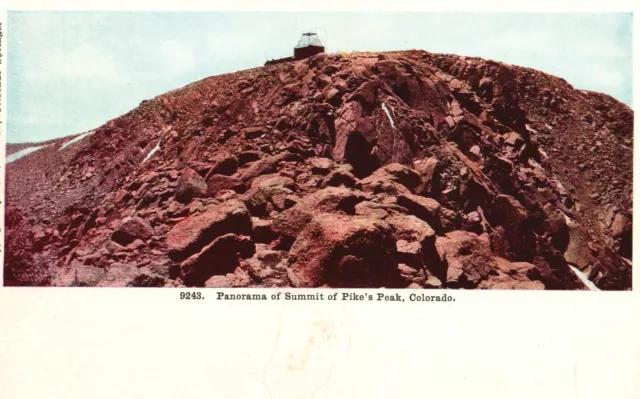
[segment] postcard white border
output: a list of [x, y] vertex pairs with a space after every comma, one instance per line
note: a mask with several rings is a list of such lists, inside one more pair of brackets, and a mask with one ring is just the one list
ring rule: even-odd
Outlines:
[[[638, 329], [639, 275], [635, 272], [633, 292], [494, 292], [455, 291], [455, 304], [339, 302], [228, 302], [212, 300], [188, 302], [178, 300], [179, 290], [159, 289], [0, 288], [0, 395], [4, 398], [239, 398], [424, 398], [490, 397], [495, 398], [639, 398], [640, 350]], [[9, 1], [5, 1], [5, 10], [309, 10], [536, 11], [605, 12], [638, 10], [633, 1], [551, 1], [521, 2], [469, 0], [435, 6], [413, 1], [334, 1], [305, 4], [299, 1], [247, 1], [223, 2], [193, 1]], [[6, 122], [6, 81], [7, 27], [3, 21], [2, 120]], [[634, 105], [640, 104], [637, 75], [638, 41], [634, 40]], [[638, 227], [634, 227], [634, 247], [638, 247]], [[639, 28], [638, 17], [634, 16], [634, 37]], [[3, 144], [7, 133], [3, 122], [1, 131]], [[4, 199], [4, 169], [0, 192]], [[634, 169], [634, 187], [639, 175]], [[4, 212], [0, 212], [0, 222], [3, 227]], [[2, 144], [0, 154], [4, 158], [5, 148]], [[639, 150], [634, 146], [635, 161]], [[209, 295], [216, 290], [202, 290]]]

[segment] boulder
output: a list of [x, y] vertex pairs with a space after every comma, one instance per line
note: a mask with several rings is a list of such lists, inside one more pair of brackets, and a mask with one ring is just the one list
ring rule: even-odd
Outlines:
[[200, 286], [204, 285], [205, 281], [214, 275], [220, 275], [233, 272], [239, 265], [239, 259], [251, 257], [255, 252], [255, 246], [249, 237], [241, 236], [231, 233], [220, 236], [212, 242], [204, 247], [200, 252], [193, 255], [181, 263], [180, 268], [180, 276], [187, 286]]
[[313, 174], [326, 175], [330, 172], [333, 167], [333, 161], [327, 158], [321, 158], [315, 157], [307, 160], [310, 166], [310, 169]]
[[618, 213], [613, 220], [611, 227], [611, 233], [612, 237], [617, 238], [622, 236], [626, 231], [631, 229], [631, 225], [630, 220], [627, 216], [622, 213]]
[[421, 196], [409, 194], [403, 194], [398, 196], [398, 205], [405, 208], [413, 215], [427, 222], [431, 226], [435, 227], [436, 229], [440, 227], [440, 212], [441, 206], [436, 200]]
[[595, 262], [595, 260], [589, 248], [588, 243], [591, 241], [588, 235], [577, 222], [571, 220], [567, 223], [568, 235], [568, 244], [564, 253], [564, 257], [566, 261], [575, 265], [581, 270], [586, 268]]
[[194, 170], [190, 168], [184, 168], [181, 172], [175, 192], [175, 196], [176, 200], [182, 203], [189, 203], [193, 198], [206, 197], [208, 196], [208, 189], [206, 181]]
[[322, 187], [332, 186], [336, 187], [343, 186], [351, 188], [356, 188], [356, 179], [354, 175], [346, 170], [342, 170], [338, 169], [330, 172], [322, 181], [320, 185]]
[[488, 237], [485, 235], [479, 236], [470, 232], [458, 230], [447, 233], [444, 237], [437, 237], [435, 244], [436, 249], [441, 261], [445, 264], [445, 273], [433, 273], [449, 287], [456, 287], [475, 288], [483, 280], [487, 279], [492, 269], [496, 269], [496, 262], [491, 252]]
[[481, 281], [477, 288], [484, 289], [495, 289], [512, 290], [516, 289], [523, 290], [544, 290], [545, 286], [541, 281], [531, 280], [529, 277], [538, 273], [536, 265], [524, 262], [510, 262], [502, 258], [495, 258], [495, 268], [487, 280]]
[[316, 214], [326, 212], [338, 212], [350, 214], [355, 214], [355, 207], [358, 203], [368, 199], [367, 195], [359, 191], [350, 189], [343, 187], [328, 187], [317, 191], [304, 197], [297, 204], [278, 215], [273, 220], [273, 226], [275, 231], [279, 234], [290, 237], [296, 237], [300, 232], [311, 220]]
[[260, 152], [256, 151], [244, 151], [238, 154], [238, 162], [240, 165], [244, 165], [250, 162], [253, 162], [259, 160], [261, 156]]
[[409, 242], [405, 240], [398, 240], [396, 243], [397, 256], [398, 262], [418, 268], [422, 267], [423, 259], [422, 247], [420, 242], [415, 241]]
[[[369, 116], [360, 101], [347, 101], [336, 111], [335, 130], [335, 143], [332, 153], [332, 157], [335, 161], [349, 163], [354, 167], [353, 174], [360, 178], [366, 177], [383, 164], [411, 159], [408, 145], [401, 147], [402, 142], [399, 141], [395, 152], [393, 147], [394, 139], [400, 134], [387, 124], [380, 129], [376, 129], [376, 121], [374, 116]], [[360, 100], [360, 96], [352, 95], [351, 98]], [[387, 118], [380, 112], [378, 118]], [[386, 154], [393, 154], [391, 158]]]
[[244, 203], [234, 198], [218, 205], [213, 206], [200, 215], [191, 216], [178, 223], [167, 233], [166, 240], [170, 258], [175, 261], [180, 261], [195, 253], [199, 252], [204, 246], [210, 243], [216, 238], [224, 234], [231, 233], [242, 235], [250, 235], [252, 230], [250, 215]]
[[429, 260], [433, 258], [435, 254], [435, 232], [426, 222], [412, 215], [406, 215], [393, 212], [386, 220], [392, 227], [394, 231], [401, 262], [406, 263], [412, 266], [421, 266], [424, 260]]
[[517, 149], [519, 149], [525, 142], [521, 135], [517, 133], [513, 132], [511, 132], [504, 135], [505, 143], [506, 144]]
[[280, 211], [286, 208], [285, 202], [285, 198], [294, 193], [291, 189], [286, 187], [294, 187], [294, 183], [292, 179], [287, 177], [276, 175], [261, 176], [253, 180], [251, 189], [247, 191], [243, 197], [250, 212], [253, 216], [267, 216], [276, 209]]
[[552, 204], [548, 204], [543, 207], [543, 212], [545, 213], [551, 234], [553, 246], [557, 249], [562, 252], [566, 251], [570, 238], [566, 218], [563, 212], [554, 208]]
[[207, 191], [209, 196], [215, 197], [218, 192], [225, 190], [232, 190], [238, 193], [244, 193], [245, 189], [244, 183], [240, 179], [220, 174], [214, 174], [207, 179]]
[[252, 217], [252, 230], [251, 237], [254, 242], [261, 243], [269, 243], [277, 238], [278, 234], [274, 231], [272, 221], [269, 219], [261, 219], [256, 217]]
[[154, 233], [152, 227], [143, 219], [139, 217], [128, 217], [123, 219], [118, 228], [112, 233], [111, 238], [113, 241], [123, 246], [125, 246], [133, 242], [137, 239], [145, 241], [152, 237]]
[[385, 222], [357, 216], [324, 213], [315, 215], [300, 233], [290, 250], [290, 278], [296, 287], [316, 287], [327, 284], [333, 287], [371, 287], [394, 286], [399, 278], [395, 260], [396, 245], [391, 227]]
[[482, 155], [480, 147], [478, 145], [474, 145], [469, 149], [468, 156], [469, 158], [475, 161], [477, 161], [481, 159], [482, 157]]
[[252, 282], [247, 272], [240, 268], [236, 268], [236, 270], [232, 273], [228, 273], [225, 275], [215, 275], [210, 278], [204, 283], [204, 287], [209, 288], [233, 288], [244, 287], [249, 286]]
[[440, 165], [436, 157], [432, 157], [424, 160], [418, 164], [415, 168], [416, 171], [419, 175], [422, 181], [422, 183], [416, 190], [417, 193], [422, 194], [427, 194], [432, 193], [437, 188], [439, 181], [438, 172]]
[[233, 174], [237, 171], [239, 163], [237, 157], [228, 153], [224, 152], [220, 152], [213, 156], [210, 160], [212, 163], [209, 168], [205, 178], [207, 180], [213, 175], [217, 174], [226, 175], [228, 176]]
[[161, 287], [165, 285], [166, 281], [163, 277], [151, 273], [151, 271], [144, 267], [140, 268], [134, 264], [126, 263], [113, 263], [106, 269], [106, 273], [97, 286], [104, 287]]
[[385, 210], [385, 206], [371, 201], [365, 201], [358, 203], [355, 207], [355, 215], [365, 216], [376, 219], [384, 219], [390, 214]]
[[288, 259], [286, 252], [267, 249], [265, 245], [256, 245], [256, 251], [253, 257], [245, 260], [245, 264], [249, 274], [261, 287], [283, 287], [289, 285], [287, 274]]
[[501, 194], [497, 196], [492, 214], [498, 223], [500, 225], [505, 227], [505, 229], [512, 228], [516, 228], [520, 227], [527, 217], [527, 211], [518, 200], [508, 195]]
[[92, 287], [96, 286], [105, 278], [106, 272], [104, 268], [84, 264], [84, 263], [76, 259], [75, 259], [70, 262], [69, 268], [59, 268], [55, 270], [51, 285], [61, 287]]
[[422, 181], [420, 174], [416, 171], [407, 166], [397, 163], [393, 163], [383, 167], [382, 170], [389, 175], [393, 176], [393, 180], [400, 184], [406, 187], [413, 192], [421, 185]]
[[289, 177], [284, 176], [277, 174], [269, 174], [260, 176], [252, 180], [250, 188], [253, 188], [284, 187], [290, 189], [294, 189], [296, 183]]
[[363, 191], [374, 193], [385, 193], [393, 195], [404, 194], [409, 194], [416, 191], [415, 190], [421, 185], [422, 181], [419, 174], [412, 169], [406, 166], [398, 164], [391, 164], [377, 170], [371, 175], [359, 181]]
[[258, 176], [265, 174], [276, 172], [279, 165], [282, 161], [293, 162], [300, 162], [304, 160], [300, 155], [286, 152], [285, 153], [263, 158], [248, 165], [248, 167], [241, 172], [240, 177], [242, 181], [246, 182]]
[[254, 139], [259, 137], [267, 133], [267, 128], [259, 126], [260, 127], [252, 127], [244, 128], [241, 132], [240, 134], [242, 138], [247, 139]]

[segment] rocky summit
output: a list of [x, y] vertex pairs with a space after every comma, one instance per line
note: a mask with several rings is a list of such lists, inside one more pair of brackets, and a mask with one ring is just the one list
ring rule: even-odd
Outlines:
[[633, 112], [629, 107], [604, 94], [575, 89], [564, 80], [535, 70], [477, 58], [412, 51], [378, 53], [319, 54], [308, 58], [208, 78], [144, 102], [132, 111], [84, 134], [30, 145], [7, 145], [7, 155], [41, 147], [6, 164], [4, 280], [6, 285], [71, 286], [204, 287], [351, 287], [492, 289], [623, 290], [631, 289], [631, 264]]

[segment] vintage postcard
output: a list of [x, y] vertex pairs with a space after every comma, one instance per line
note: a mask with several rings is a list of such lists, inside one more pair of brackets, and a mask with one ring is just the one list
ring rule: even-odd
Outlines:
[[[341, 287], [345, 288], [631, 290], [633, 117], [631, 106], [631, 14], [555, 15], [511, 15], [365, 14], [356, 32], [346, 23], [354, 14], [13, 12], [8, 14], [8, 72], [4, 284], [23, 286], [199, 287]], [[475, 21], [493, 47], [465, 49], [466, 36], [430, 37], [434, 21], [443, 26], [459, 19]], [[569, 43], [581, 34], [598, 31], [597, 41]], [[424, 31], [406, 35], [399, 27], [424, 23]], [[366, 26], [398, 32], [394, 37], [380, 38]], [[527, 50], [520, 43], [544, 27]], [[270, 31], [272, 20], [284, 29]]]
[[[8, 10], [2, 22], [2, 237], [2, 312], [17, 322], [0, 324], [16, 346], [0, 358], [0, 370], [8, 368], [9, 397], [173, 397], [196, 396], [288, 398], [349, 397], [596, 397], [637, 398], [638, 344], [632, 344], [629, 321], [636, 298], [633, 289], [634, 73], [633, 9], [593, 12], [493, 12], [265, 10], [178, 10]], [[59, 367], [79, 373], [89, 365], [99, 368], [77, 387], [35, 366], [52, 388], [25, 386], [26, 362], [13, 369], [18, 350], [34, 344], [50, 347]], [[94, 325], [120, 335], [126, 319], [133, 326], [125, 348], [141, 347], [142, 362], [103, 372], [97, 363], [118, 364], [119, 344], [84, 341]], [[158, 351], [189, 351], [169, 357], [197, 365], [198, 384], [171, 382], [171, 367], [151, 348], [190, 325], [189, 334]], [[68, 334], [57, 347], [49, 337], [25, 338], [26, 326], [53, 326], [56, 338]], [[114, 376], [139, 376], [118, 389], [93, 387]], [[74, 348], [74, 341], [97, 354], [89, 361], [77, 353], [66, 360], [61, 348]], [[415, 353], [438, 360], [426, 365], [403, 354], [422, 344], [421, 333], [428, 343]], [[519, 375], [536, 387], [495, 379], [501, 372]], [[166, 389], [143, 390], [145, 379], [168, 380]], [[386, 342], [379, 358], [372, 354], [368, 338]], [[197, 341], [206, 347], [211, 339], [216, 345], [202, 352], [222, 359], [199, 358]], [[163, 332], [147, 341], [147, 319]], [[394, 388], [394, 379], [417, 384], [414, 389]], [[419, 388], [423, 367], [431, 386]], [[219, 385], [200, 384], [210, 372]], [[255, 358], [231, 349], [244, 344]], [[593, 358], [577, 349], [587, 342]], [[439, 331], [426, 320], [442, 320]], [[264, 328], [263, 341], [250, 342]], [[214, 335], [204, 341], [202, 326]], [[30, 307], [37, 297], [44, 308]]]

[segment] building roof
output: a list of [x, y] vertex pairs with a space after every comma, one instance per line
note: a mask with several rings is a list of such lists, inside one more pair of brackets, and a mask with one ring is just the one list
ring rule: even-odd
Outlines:
[[308, 32], [310, 33], [305, 33], [303, 34], [295, 48], [301, 48], [311, 46], [318, 46], [323, 47], [324, 45], [323, 44], [318, 37], [316, 33], [314, 33]]

